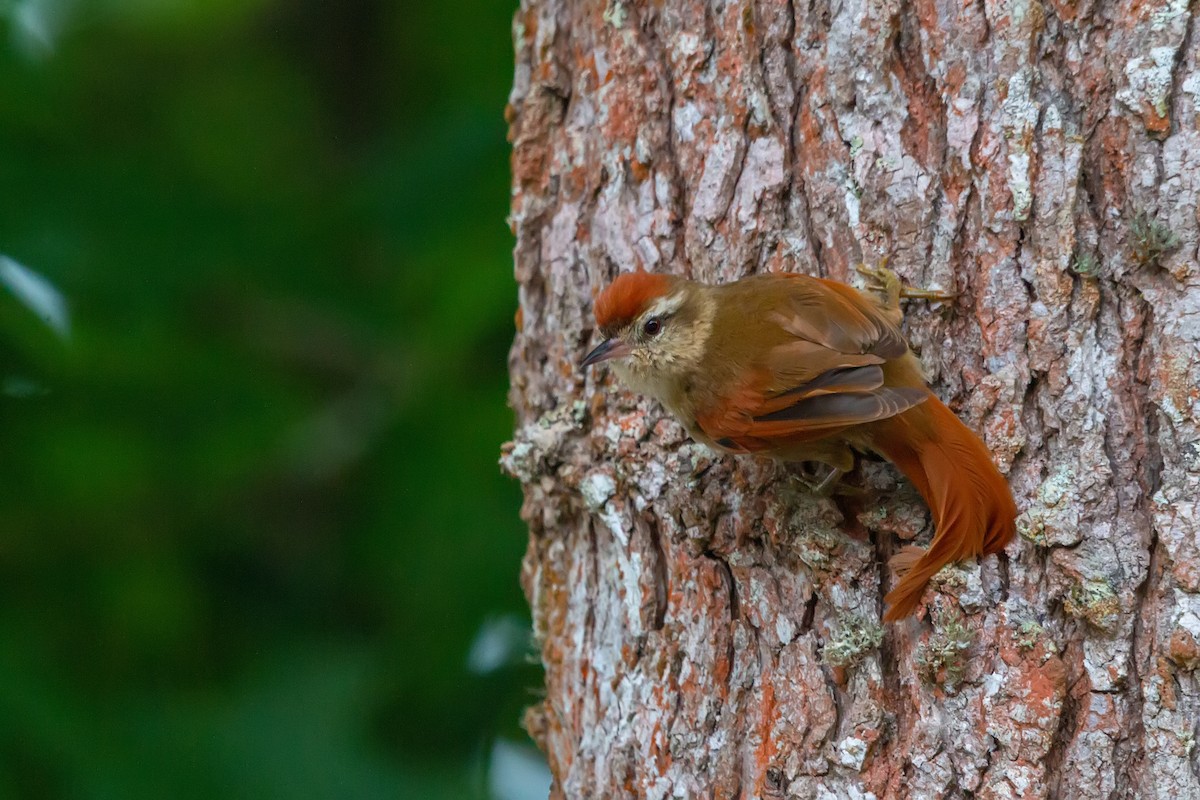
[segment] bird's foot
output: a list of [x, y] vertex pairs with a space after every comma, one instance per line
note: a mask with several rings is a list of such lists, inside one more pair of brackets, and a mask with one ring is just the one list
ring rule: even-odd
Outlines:
[[890, 308], [898, 308], [900, 299], [922, 299], [935, 302], [949, 302], [956, 298], [958, 294], [909, 286], [904, 284], [894, 272], [886, 268], [888, 258], [884, 256], [878, 267], [869, 267], [864, 264], [857, 265], [856, 271], [868, 279], [868, 288], [884, 295], [886, 305]]

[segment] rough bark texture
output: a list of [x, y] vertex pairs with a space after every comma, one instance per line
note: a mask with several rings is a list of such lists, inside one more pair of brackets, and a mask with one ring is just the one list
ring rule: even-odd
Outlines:
[[[530, 540], [522, 574], [546, 671], [546, 694], [525, 719], [552, 766], [555, 797], [1048, 798], [1200, 798], [1200, 522], [1200, 272], [1196, 266], [1200, 185], [1200, 45], [1189, 0], [911, 0], [756, 0], [750, 2], [523, 0], [515, 21], [516, 73], [511, 102], [515, 263], [523, 322], [510, 357], [518, 430], [502, 461], [524, 484]], [[854, 263], [883, 259], [909, 282], [961, 293], [951, 309], [912, 303], [906, 327], [939, 395], [982, 435], [1015, 490], [1021, 534], [1004, 557], [947, 569], [933, 582], [921, 619], [879, 628], [886, 558], [904, 540], [929, 538], [928, 514], [913, 490], [887, 463], [863, 462], [858, 495], [818, 498], [800, 488], [795, 467], [719, 456], [693, 443], [659, 407], [616, 386], [603, 368], [582, 375], [575, 366], [590, 343], [592, 295], [616, 274], [640, 265], [720, 283], [763, 270], [793, 270], [850, 280]]]

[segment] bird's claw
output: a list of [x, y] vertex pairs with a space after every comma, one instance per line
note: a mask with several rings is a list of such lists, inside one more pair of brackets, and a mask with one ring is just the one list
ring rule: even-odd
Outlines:
[[956, 292], [942, 292], [942, 291], [906, 286], [901, 286], [900, 297], [907, 299], [922, 299], [935, 302], [949, 302], [955, 299], [960, 295]]
[[888, 258], [883, 257], [878, 267], [872, 267], [862, 264], [856, 265], [856, 271], [868, 279], [868, 288], [884, 295], [887, 299], [889, 305], [898, 305], [899, 299], [922, 299], [935, 302], [948, 302], [954, 300], [959, 294], [908, 286], [892, 271], [886, 268]]
[[824, 497], [831, 497], [837, 495], [844, 496], [862, 494], [862, 489], [843, 483], [841, 479], [848, 471], [835, 467], [831, 467], [828, 473], [823, 476], [819, 476], [816, 470], [809, 468], [807, 466], [795, 477], [814, 494]]

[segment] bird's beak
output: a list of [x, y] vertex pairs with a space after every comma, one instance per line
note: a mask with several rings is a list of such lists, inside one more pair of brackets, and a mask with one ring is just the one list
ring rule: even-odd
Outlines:
[[605, 341], [590, 352], [583, 360], [580, 365], [581, 370], [600, 362], [629, 355], [631, 348], [628, 344], [616, 338], [612, 338]]

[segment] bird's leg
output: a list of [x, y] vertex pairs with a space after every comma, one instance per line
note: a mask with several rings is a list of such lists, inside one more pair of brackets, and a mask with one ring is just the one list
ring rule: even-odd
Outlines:
[[865, 493], [862, 488], [844, 483], [840, 480], [850, 471], [836, 467], [830, 467], [829, 472], [822, 478], [818, 480], [816, 470], [806, 472], [797, 478], [815, 495], [823, 497], [832, 497], [836, 496], [849, 497], [861, 496]]
[[828, 497], [838, 492], [840, 488], [845, 488], [839, 486], [840, 479], [846, 474], [845, 470], [830, 466], [829, 471], [822, 476], [819, 469], [816, 465], [822, 462], [804, 462], [803, 466], [797, 471], [801, 473], [795, 477], [810, 491], [815, 494]]
[[940, 302], [947, 302], [955, 298], [958, 294], [906, 286], [894, 272], [886, 268], [887, 259], [885, 256], [878, 267], [868, 267], [864, 264], [859, 264], [855, 270], [869, 280], [869, 288], [884, 295], [884, 306], [890, 310], [898, 310], [900, 299], [921, 299]]
[[[815, 494], [827, 497], [837, 494], [850, 495], [858, 493], [858, 488], [841, 484], [841, 478], [853, 470], [855, 462], [853, 454], [848, 447], [829, 446], [820, 455], [819, 460], [805, 460], [799, 479]], [[817, 464], [825, 464], [830, 470], [822, 477], [818, 477], [818, 470], [812, 468]], [[811, 459], [817, 453], [806, 454]]]
[[834, 467], [829, 470], [829, 474], [813, 487], [813, 492], [819, 495], [826, 496], [833, 494], [834, 489], [840, 481], [845, 472], [842, 470]]

